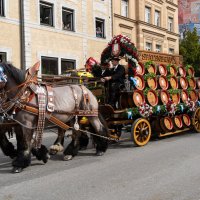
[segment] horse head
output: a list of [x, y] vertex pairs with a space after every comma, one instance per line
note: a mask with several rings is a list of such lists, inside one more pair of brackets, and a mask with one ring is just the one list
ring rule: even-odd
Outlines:
[[6, 95], [10, 98], [13, 98], [17, 92], [18, 91], [17, 86], [24, 82], [25, 80], [25, 74], [26, 72], [22, 70], [18, 69], [11, 64], [9, 63], [0, 63], [0, 92], [1, 94], [3, 90], [4, 92], [9, 91], [11, 91]]

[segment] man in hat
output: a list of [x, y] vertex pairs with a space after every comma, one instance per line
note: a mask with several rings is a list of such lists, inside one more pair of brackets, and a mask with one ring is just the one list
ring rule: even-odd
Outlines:
[[112, 66], [113, 66], [110, 71], [111, 75], [107, 76], [103, 78], [105, 81], [109, 81], [109, 102], [108, 102], [114, 109], [118, 108], [116, 106], [116, 104], [118, 100], [120, 89], [122, 89], [124, 86], [125, 74], [125, 70], [124, 66], [123, 66], [119, 64], [120, 58], [118, 57], [113, 57], [111, 58]]

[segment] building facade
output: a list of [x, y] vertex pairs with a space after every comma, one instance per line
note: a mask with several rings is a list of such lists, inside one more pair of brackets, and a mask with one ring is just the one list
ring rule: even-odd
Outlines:
[[63, 74], [67, 70], [75, 68], [83, 68], [85, 62], [88, 57], [93, 57], [99, 60], [102, 50], [110, 40], [112, 36], [112, 27], [111, 0], [59, 0], [0, 0], [0, 59], [4, 61], [10, 61], [17, 66], [25, 69], [33, 65], [36, 61], [41, 60], [41, 68], [40, 72], [43, 74]]
[[[117, 0], [113, 0], [112, 6], [113, 8], [113, 35], [122, 34], [129, 36], [136, 46], [140, 51], [140, 54], [147, 54], [147, 51], [152, 52], [156, 56], [147, 56], [145, 57], [152, 58], [162, 55], [166, 57], [162, 60], [168, 62], [170, 59], [165, 56], [169, 56], [168, 54], [175, 55], [178, 59], [179, 49], [179, 40], [178, 17], [178, 4], [177, 0]], [[139, 56], [143, 60], [144, 56]]]

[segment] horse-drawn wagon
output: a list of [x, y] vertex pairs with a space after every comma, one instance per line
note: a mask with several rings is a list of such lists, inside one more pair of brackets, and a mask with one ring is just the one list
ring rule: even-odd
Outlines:
[[[73, 130], [72, 140], [70, 144], [64, 152], [64, 159], [69, 160], [78, 153], [80, 144], [77, 136], [80, 132], [92, 134], [96, 143], [96, 154], [101, 155], [107, 150], [108, 140], [120, 140], [122, 132], [127, 129], [130, 133], [133, 141], [137, 146], [142, 146], [147, 144], [152, 136], [157, 136], [161, 137], [193, 129], [200, 133], [200, 79], [195, 77], [193, 68], [189, 65], [185, 67], [180, 67], [170, 64], [166, 66], [162, 64], [156, 66], [153, 62], [139, 63], [137, 50], [128, 37], [120, 35], [112, 39], [102, 53], [101, 58], [102, 62], [108, 62], [113, 55], [124, 57], [128, 64], [126, 79], [117, 101], [115, 110], [107, 101], [108, 91], [101, 80], [92, 76], [86, 72], [82, 72], [74, 73], [78, 76], [73, 76], [74, 72], [70, 72], [70, 74], [59, 76], [43, 76], [42, 80], [38, 81], [37, 74], [39, 63], [37, 63], [26, 72], [17, 69], [11, 65], [4, 63], [0, 65], [0, 76], [1, 80], [0, 89], [0, 112], [4, 117], [11, 118], [20, 125], [10, 124], [15, 130], [19, 144], [17, 152], [10, 144], [4, 134], [0, 134], [0, 146], [4, 145], [4, 149], [9, 150], [4, 153], [12, 158], [17, 157], [13, 160], [14, 172], [19, 172], [25, 167], [29, 166], [31, 161], [31, 153], [44, 162], [48, 161], [48, 152], [42, 143], [42, 133], [44, 128], [50, 123], [54, 124], [59, 127], [58, 132], [58, 137], [50, 151], [54, 153], [62, 149], [64, 135], [66, 130], [70, 128]], [[36, 132], [35, 137], [32, 141], [34, 129]], [[82, 126], [84, 128], [89, 131], [82, 130]], [[93, 129], [90, 129], [92, 124]]]
[[[163, 65], [165, 64], [156, 64], [151, 61], [144, 63], [139, 62], [137, 55], [137, 50], [129, 38], [119, 35], [112, 39], [102, 53], [101, 58], [101, 62], [108, 62], [113, 55], [124, 57], [128, 65], [125, 83], [125, 87], [121, 91], [117, 103], [118, 109], [113, 109], [113, 107], [106, 102], [106, 98], [108, 90], [105, 91], [104, 83], [99, 82], [93, 78], [91, 82], [88, 79], [85, 83], [97, 97], [99, 102], [99, 111], [105, 119], [109, 128], [109, 138], [112, 139], [120, 140], [121, 134], [125, 130], [130, 132], [133, 142], [138, 146], [146, 145], [152, 136], [156, 136], [161, 137], [178, 133], [194, 129], [196, 132], [200, 132], [200, 79], [196, 77], [192, 66], [188, 65], [186, 67], [182, 66], [177, 66], [173, 64]], [[80, 121], [87, 124], [87, 120]]]

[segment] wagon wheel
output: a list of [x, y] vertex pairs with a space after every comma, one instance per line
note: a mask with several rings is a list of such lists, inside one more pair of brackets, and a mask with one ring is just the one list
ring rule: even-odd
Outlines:
[[149, 141], [151, 136], [151, 126], [148, 120], [147, 120], [143, 118], [138, 118], [140, 119], [135, 120], [132, 126], [131, 135], [133, 142], [138, 146], [142, 146], [146, 145]]
[[197, 131], [199, 134], [200, 132], [200, 107], [198, 107], [193, 114], [192, 121], [193, 126], [196, 132]]

